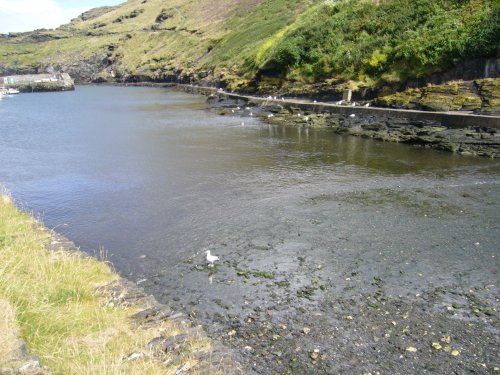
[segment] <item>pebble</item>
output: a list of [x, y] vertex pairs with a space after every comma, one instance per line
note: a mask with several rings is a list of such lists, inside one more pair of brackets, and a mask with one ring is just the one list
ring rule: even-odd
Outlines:
[[136, 352], [134, 352], [128, 356], [126, 360], [129, 361], [131, 361], [144, 357], [144, 353]]
[[345, 317], [347, 318], [345, 319], [349, 320], [353, 320], [353, 317], [349, 315]]
[[439, 340], [442, 342], [447, 343], [445, 344], [450, 344], [451, 340], [451, 337], [449, 336], [444, 336]]
[[308, 333], [312, 330], [308, 327], [304, 327], [303, 330], [303, 332], [305, 335], [310, 334]]
[[455, 349], [456, 350], [452, 350], [450, 354], [453, 356], [455, 356], [455, 357], [460, 355], [460, 351]]
[[408, 347], [407, 346], [406, 351], [413, 353], [417, 352], [417, 348], [413, 347]]
[[310, 353], [310, 357], [312, 360], [316, 360], [319, 356], [320, 349], [319, 351], [319, 349], [315, 349], [311, 352]]
[[39, 369], [41, 367], [40, 363], [36, 360], [34, 360], [27, 363], [18, 369], [18, 372], [22, 373], [23, 372], [27, 372], [31, 370]]
[[442, 348], [442, 346], [437, 342], [433, 342], [432, 344], [432, 348], [436, 349], [437, 350], [443, 349]]

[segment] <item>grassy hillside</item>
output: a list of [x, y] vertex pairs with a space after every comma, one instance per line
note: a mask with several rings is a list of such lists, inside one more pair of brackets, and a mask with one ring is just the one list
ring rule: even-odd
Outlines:
[[469, 59], [498, 56], [500, 36], [500, 2], [495, 0], [222, 0], [215, 2], [207, 0], [131, 0], [119, 6], [94, 9], [56, 30], [43, 30], [32, 33], [18, 34], [0, 39], [0, 72], [32, 71], [49, 67], [68, 71], [78, 79], [105, 80], [194, 80], [205, 79], [222, 82], [236, 89], [255, 89], [262, 82], [295, 82], [299, 85], [323, 82], [338, 84], [349, 82], [351, 86], [377, 88], [389, 85], [398, 86], [410, 80], [445, 71]]

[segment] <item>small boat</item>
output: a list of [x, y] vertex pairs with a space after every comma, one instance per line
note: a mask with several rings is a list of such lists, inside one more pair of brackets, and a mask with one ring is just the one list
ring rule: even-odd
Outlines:
[[20, 92], [19, 90], [12, 88], [7, 88], [6, 92], [8, 95], [12, 95], [19, 94]]

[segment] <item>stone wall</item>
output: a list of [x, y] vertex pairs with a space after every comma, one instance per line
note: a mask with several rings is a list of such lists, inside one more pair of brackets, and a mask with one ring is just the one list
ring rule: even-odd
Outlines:
[[57, 73], [53, 74], [38, 74], [14, 75], [3, 77], [3, 84], [7, 87], [15, 88], [22, 92], [34, 92], [57, 91], [67, 91], [74, 90], [74, 83], [69, 74], [65, 73], [62, 74]]

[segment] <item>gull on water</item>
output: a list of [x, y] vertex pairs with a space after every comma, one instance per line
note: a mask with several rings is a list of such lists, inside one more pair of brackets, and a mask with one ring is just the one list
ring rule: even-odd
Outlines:
[[219, 260], [219, 257], [211, 254], [210, 250], [207, 250], [205, 251], [206, 255], [206, 259], [208, 263], [208, 264], [213, 266], [214, 262]]

